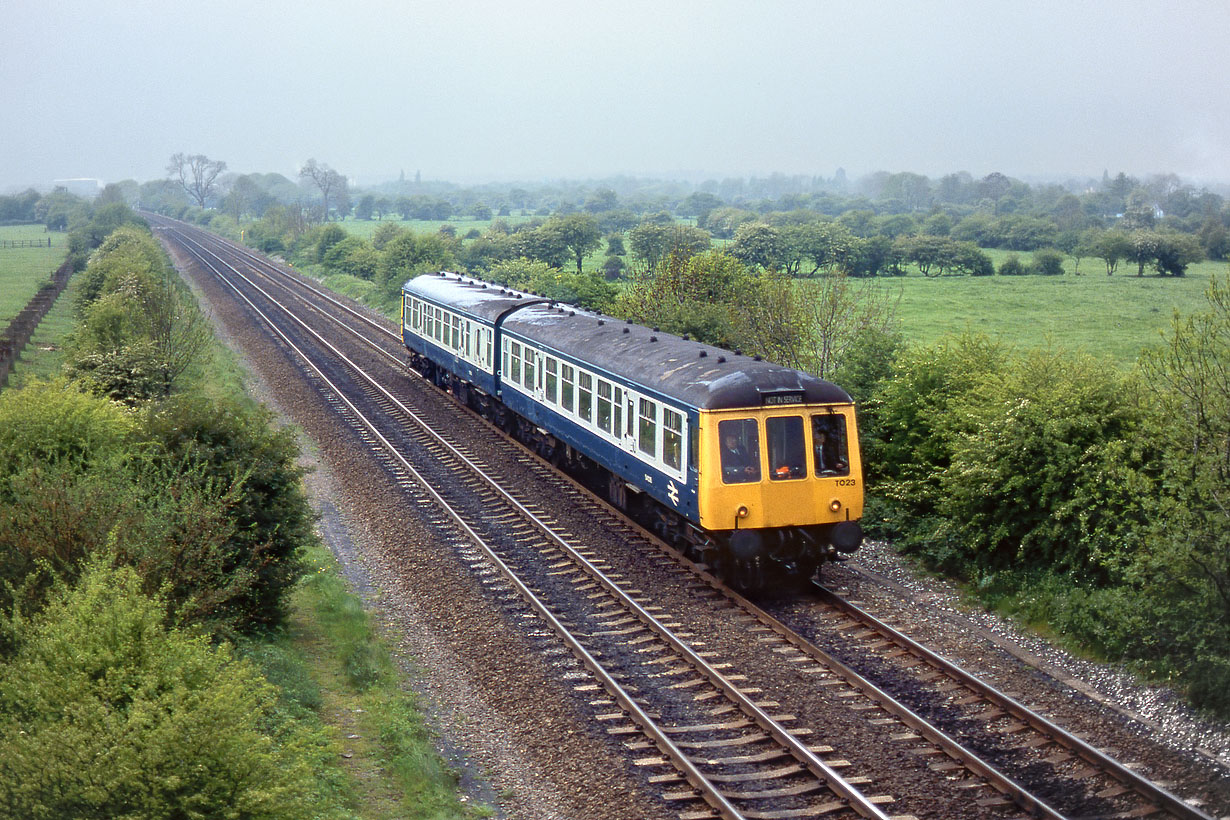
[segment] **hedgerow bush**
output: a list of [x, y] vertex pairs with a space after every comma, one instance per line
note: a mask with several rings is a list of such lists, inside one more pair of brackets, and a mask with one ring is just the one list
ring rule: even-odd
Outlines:
[[875, 491], [868, 499], [866, 521], [870, 531], [896, 538], [899, 546], [964, 580], [983, 601], [1032, 621], [1102, 657], [1127, 662], [1152, 678], [1174, 682], [1199, 706], [1230, 713], [1230, 457], [1230, 285], [1215, 280], [1209, 291], [1209, 311], [1177, 319], [1166, 344], [1144, 355], [1140, 372], [1124, 374], [1092, 357], [1053, 350], [1010, 355], [977, 336], [950, 340], [898, 356], [889, 376], [872, 382], [874, 394], [863, 406], [866, 472]]
[[184, 573], [201, 573], [199, 588], [222, 587], [230, 592], [226, 606], [234, 622], [243, 630], [276, 625], [283, 617], [286, 596], [305, 570], [298, 548], [313, 538], [314, 515], [300, 482], [306, 470], [298, 465], [298, 445], [292, 431], [274, 426], [272, 412], [262, 407], [254, 408], [232, 399], [182, 393], [147, 411], [141, 428], [153, 446], [151, 458], [165, 469], [172, 469], [204, 496], [223, 490], [228, 520], [233, 526], [212, 565], [183, 567]]
[[268, 411], [251, 409], [236, 402], [191, 396], [177, 397], [135, 418], [105, 399], [86, 395], [59, 383], [37, 385], [0, 394], [0, 609], [17, 605], [36, 612], [54, 579], [73, 580], [87, 557], [105, 549], [139, 571], [149, 592], [163, 590], [178, 619], [218, 636], [259, 631], [281, 623], [287, 594], [304, 570], [298, 548], [313, 536], [313, 514], [301, 488], [296, 443], [291, 433], [273, 427]]
[[242, 818], [300, 818], [313, 814], [312, 739], [290, 736], [276, 739], [263, 729], [275, 701], [275, 691], [249, 664], [237, 661], [228, 649], [165, 627], [163, 602], [143, 595], [139, 576], [130, 568], [111, 568], [105, 555], [91, 561], [76, 587], [62, 586], [42, 612], [15, 625], [21, 641], [15, 656], [0, 668], [0, 804], [13, 817]]

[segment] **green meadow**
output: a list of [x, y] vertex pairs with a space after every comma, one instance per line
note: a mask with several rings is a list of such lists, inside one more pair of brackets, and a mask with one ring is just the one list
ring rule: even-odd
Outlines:
[[67, 234], [48, 232], [40, 225], [0, 226], [0, 239], [9, 241], [18, 240], [45, 240], [51, 237], [52, 247], [22, 248], [0, 247], [0, 327], [6, 326], [50, 278], [64, 260], [67, 252]]
[[1204, 261], [1190, 267], [1185, 277], [1136, 276], [1134, 267], [1107, 276], [1100, 260], [1083, 260], [1079, 277], [1070, 273], [1060, 276], [923, 277], [919, 275], [871, 280], [877, 288], [899, 298], [896, 311], [908, 342], [929, 345], [945, 335], [970, 331], [984, 334], [1019, 349], [1052, 347], [1085, 352], [1110, 359], [1121, 367], [1130, 367], [1144, 347], [1157, 343], [1163, 331], [1169, 329], [1174, 312], [1188, 313], [1205, 307], [1204, 295], [1213, 275], [1230, 275], [1230, 264]]

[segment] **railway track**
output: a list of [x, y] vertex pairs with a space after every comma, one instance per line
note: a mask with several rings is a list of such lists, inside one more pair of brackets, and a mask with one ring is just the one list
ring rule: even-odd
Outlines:
[[[830, 738], [816, 739], [818, 719], [789, 713], [744, 664], [707, 648], [706, 624], [727, 620], [750, 639], [748, 657], [785, 668], [912, 755], [953, 795], [992, 816], [1066, 816], [883, 689], [639, 532], [601, 503], [522, 452], [515, 459], [570, 505], [578, 505], [603, 528], [616, 529], [643, 564], [673, 577], [693, 605], [685, 612], [661, 603], [556, 516], [556, 505], [502, 488], [517, 482], [470, 453], [470, 443], [420, 416], [403, 366], [397, 331], [302, 281], [248, 251], [165, 222], [162, 231], [222, 278], [295, 356], [361, 440], [402, 483], [409, 502], [433, 513], [440, 534], [512, 610], [530, 610], [587, 671], [575, 689], [589, 700], [595, 718], [612, 736], [624, 738], [636, 764], [683, 817], [882, 816], [894, 798], [878, 790], [876, 772], [863, 773]], [[1058, 778], [1066, 763], [1072, 805], [1085, 815], [1207, 817], [997, 692], [989, 693], [973, 680], [829, 593], [821, 593], [834, 621], [832, 632], [924, 682], [939, 681], [929, 697], [982, 722], [986, 732], [1011, 737], [1026, 769], [1043, 761]], [[349, 333], [348, 352], [333, 342]]]

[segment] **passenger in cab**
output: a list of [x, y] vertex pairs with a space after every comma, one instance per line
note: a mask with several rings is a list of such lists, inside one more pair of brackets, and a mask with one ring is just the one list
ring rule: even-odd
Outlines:
[[739, 435], [733, 432], [724, 432], [721, 459], [724, 483], [737, 483], [754, 482], [760, 480], [760, 472], [759, 459], [745, 447], [741, 444]]
[[815, 467], [818, 475], [845, 475], [850, 471], [845, 457], [844, 437], [838, 427], [831, 420], [821, 416], [814, 416], [813, 421], [813, 440]]

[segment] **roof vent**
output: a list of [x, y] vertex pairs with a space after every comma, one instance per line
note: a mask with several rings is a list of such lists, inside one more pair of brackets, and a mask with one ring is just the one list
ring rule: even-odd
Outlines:
[[597, 319], [598, 323], [600, 326], [605, 324], [605, 320], [601, 319]]
[[758, 361], [762, 361], [762, 356], [758, 354], [753, 357], [755, 361], [760, 362]]
[[739, 356], [743, 355], [741, 350], [737, 349], [734, 351], [734, 355]]
[[627, 318], [625, 323], [631, 325], [633, 323], [631, 318]]
[[652, 330], [652, 331], [656, 333], [661, 331], [660, 330], [658, 327], [653, 327]]
[[650, 343], [651, 342], [657, 342], [658, 340], [657, 336], [652, 336], [652, 334], [649, 338]]
[[703, 350], [703, 349], [699, 351], [699, 358], [704, 358], [708, 356], [708, 355], [707, 351]]
[[566, 314], [569, 316], [576, 316], [575, 311], [571, 311], [571, 310]]
[[685, 333], [681, 336], [682, 340], [686, 341], [690, 340], [690, 335]]
[[622, 329], [622, 331], [624, 334], [628, 334], [630, 332], [629, 328], [626, 327]]
[[719, 356], [717, 361], [719, 362], [717, 363], [725, 363], [726, 361], [726, 357], [724, 356]]

